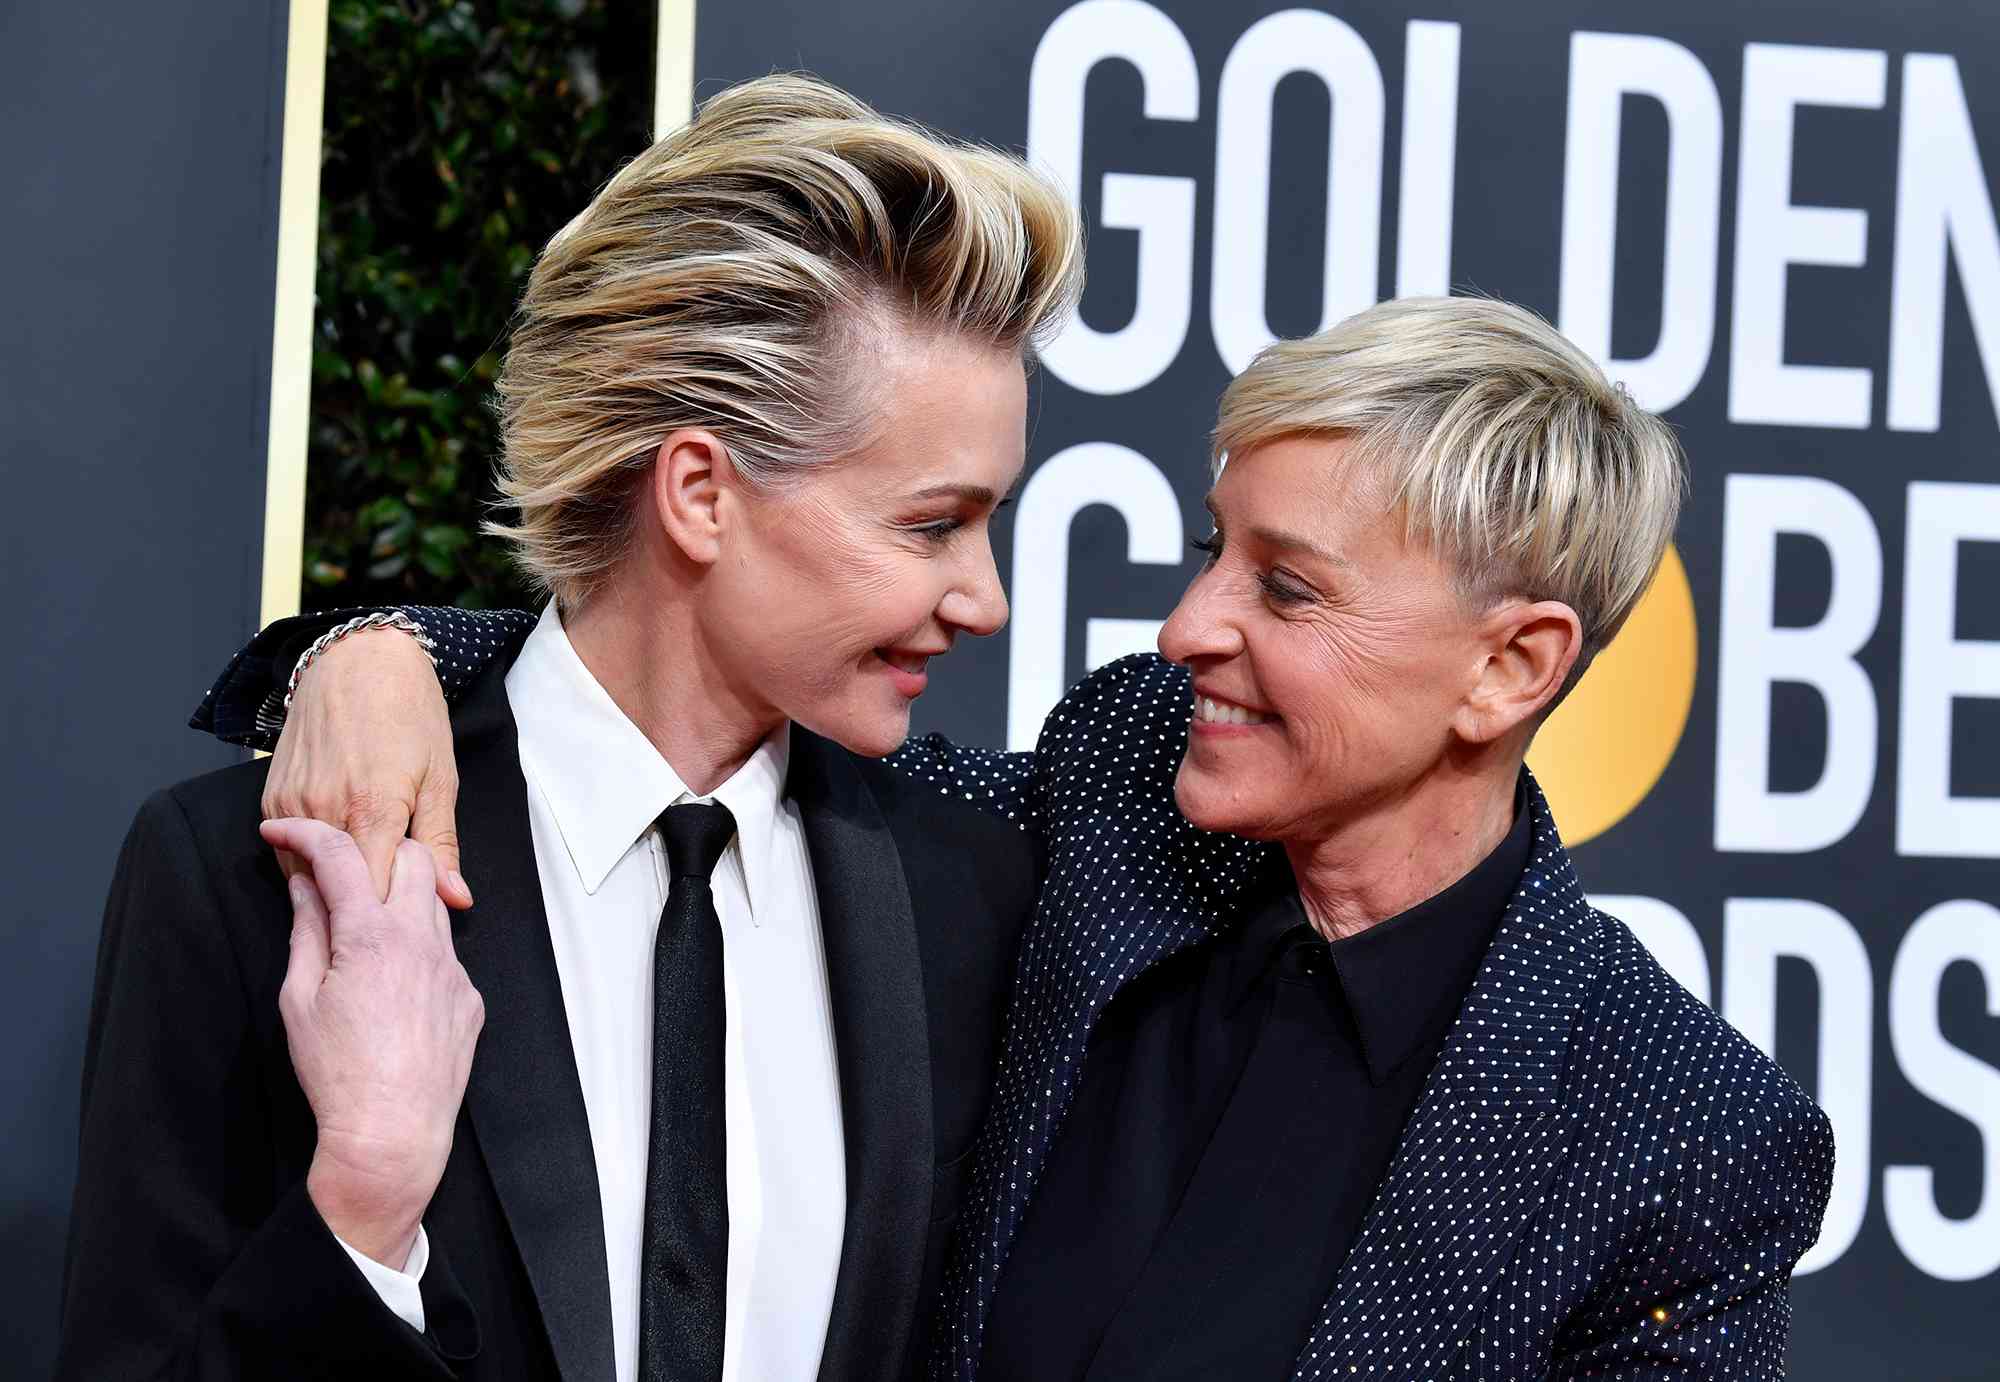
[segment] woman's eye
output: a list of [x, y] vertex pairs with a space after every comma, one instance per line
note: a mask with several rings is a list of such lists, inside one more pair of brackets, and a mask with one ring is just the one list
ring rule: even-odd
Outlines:
[[914, 526], [907, 530], [928, 542], [941, 544], [950, 538], [964, 526], [964, 520], [954, 517]]
[[1258, 580], [1267, 597], [1276, 603], [1291, 604], [1303, 602], [1311, 598], [1311, 593], [1287, 580], [1279, 573], [1260, 573]]
[[1212, 565], [1222, 551], [1222, 543], [1219, 535], [1212, 535], [1204, 539], [1191, 539], [1189, 544], [1191, 549], [1204, 555], [1204, 566]]

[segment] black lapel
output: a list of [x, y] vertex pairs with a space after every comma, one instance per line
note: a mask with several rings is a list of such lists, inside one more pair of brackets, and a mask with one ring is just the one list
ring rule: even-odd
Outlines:
[[453, 717], [460, 777], [459, 812], [464, 873], [476, 886], [476, 906], [453, 919], [453, 939], [460, 961], [485, 1001], [486, 1018], [470, 1073], [467, 1101], [479, 1144], [534, 1291], [561, 1375], [572, 1382], [614, 1382], [615, 1366], [602, 1214], [591, 1141], [535, 859], [515, 722], [504, 690], [508, 658], [482, 675]]
[[789, 792], [800, 808], [818, 894], [840, 1076], [847, 1196], [843, 1247], [820, 1372], [821, 1381], [903, 1376], [905, 1344], [913, 1328], [931, 1207], [933, 1134], [928, 1020], [915, 921], [901, 859], [875, 798], [846, 751], [795, 726], [789, 773]]
[[1539, 790], [1529, 778], [1527, 796], [1535, 833], [1533, 852], [1490, 950], [1400, 1141], [1396, 1156], [1300, 1359], [1300, 1371], [1323, 1375], [1430, 1377], [1441, 1373], [1525, 1225], [1538, 1210], [1550, 1178], [1568, 1154], [1574, 1127], [1561, 1111], [1561, 1086], [1574, 1023], [1602, 978], [1590, 909]]

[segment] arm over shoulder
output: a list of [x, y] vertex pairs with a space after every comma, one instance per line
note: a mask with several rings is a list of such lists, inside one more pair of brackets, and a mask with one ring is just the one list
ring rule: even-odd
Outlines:
[[285, 719], [284, 694], [295, 662], [317, 637], [357, 616], [398, 611], [417, 622], [434, 641], [440, 681], [450, 704], [495, 660], [511, 654], [533, 629], [537, 615], [525, 610], [482, 611], [430, 606], [379, 606], [314, 612], [272, 622], [231, 658], [190, 718], [190, 727], [229, 742], [266, 750], [273, 749]]

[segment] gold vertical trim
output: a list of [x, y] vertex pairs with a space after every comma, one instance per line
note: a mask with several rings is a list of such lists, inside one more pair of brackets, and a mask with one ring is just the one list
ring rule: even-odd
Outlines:
[[261, 623], [296, 613], [300, 603], [311, 371], [317, 227], [329, 0], [290, 0], [284, 90], [264, 527]]
[[653, 132], [656, 139], [687, 123], [693, 112], [695, 18], [697, 0], [658, 0], [655, 104]]
[[[289, 8], [280, 184], [260, 622], [265, 624], [296, 612], [300, 605], [306, 466], [310, 409], [313, 299], [329, 0], [293, 0]], [[693, 106], [695, 0], [659, 0], [654, 128], [661, 135], [686, 122]]]

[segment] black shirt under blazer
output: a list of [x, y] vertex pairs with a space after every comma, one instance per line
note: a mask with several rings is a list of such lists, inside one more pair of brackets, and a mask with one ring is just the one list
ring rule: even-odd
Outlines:
[[[464, 873], [477, 883], [477, 906], [453, 917], [453, 943], [487, 1010], [448, 1164], [425, 1218], [433, 1255], [421, 1283], [429, 1334], [419, 1335], [385, 1307], [314, 1211], [302, 1185], [315, 1143], [313, 1118], [293, 1075], [277, 1004], [292, 914], [283, 880], [256, 829], [266, 764], [231, 767], [156, 794], [141, 810], [116, 867], [101, 944], [84, 1074], [79, 1174], [72, 1212], [57, 1377], [67, 1379], [459, 1378], [612, 1382], [614, 1366], [603, 1231], [590, 1138], [548, 932], [504, 675], [512, 649], [494, 649], [454, 715]], [[909, 1375], [922, 1351], [920, 1305], [933, 1299], [993, 1068], [1008, 967], [1034, 892], [1033, 842], [1019, 830], [795, 728], [788, 790], [800, 808], [819, 900], [838, 1057], [847, 1176], [847, 1219], [820, 1379], [890, 1379]]]
[[1307, 922], [1291, 869], [1280, 866], [1224, 933], [1161, 960], [1122, 987], [1096, 1020], [1078, 1088], [1042, 1169], [986, 1322], [981, 1375], [988, 1382], [1109, 1382], [1141, 1376], [1155, 1382], [1285, 1377], [1348, 1254], [1531, 853], [1533, 820], [1518, 799], [1516, 818], [1502, 841], [1460, 879], [1394, 917], [1328, 944]]
[[[1791, 1268], [1818, 1236], [1835, 1154], [1828, 1119], [1778, 1066], [1669, 977], [1623, 924], [1589, 907], [1543, 798], [1529, 780], [1533, 853], [1360, 1231], [1294, 1367], [1293, 1377], [1505, 1382], [1531, 1378], [1764, 1380], [1784, 1376]], [[1276, 861], [1275, 847], [1193, 829], [1174, 807], [1173, 782], [1186, 742], [1192, 697], [1187, 671], [1143, 654], [1093, 672], [1052, 711], [1033, 755], [966, 749], [934, 737], [909, 744], [887, 762], [927, 787], [940, 809], [953, 797], [1019, 823], [1036, 839], [1045, 882], [1021, 945], [990, 1113], [976, 1148], [931, 1344], [933, 1379], [975, 1377], [996, 1284], [1076, 1087], [1094, 1020], [1121, 987], [1159, 961], [1239, 923], [1244, 901]], [[352, 612], [329, 613], [279, 639], [269, 630], [233, 659], [193, 721], [224, 736], [265, 743], [299, 638]], [[449, 696], [529, 632], [532, 614], [410, 609], [439, 640], [440, 674]]]

